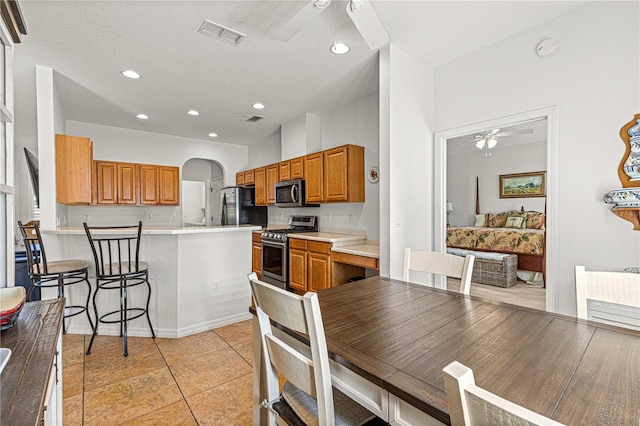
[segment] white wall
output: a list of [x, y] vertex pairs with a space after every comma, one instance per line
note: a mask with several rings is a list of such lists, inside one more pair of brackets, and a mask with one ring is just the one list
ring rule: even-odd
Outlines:
[[527, 144], [498, 146], [491, 151], [492, 156], [486, 156], [484, 150], [476, 150], [453, 154], [448, 152], [447, 159], [447, 200], [453, 204], [454, 210], [449, 216], [449, 223], [453, 226], [473, 226], [475, 217], [476, 177], [478, 177], [479, 188], [480, 208], [481, 213], [494, 213], [512, 210], [520, 210], [522, 206], [526, 210], [545, 212], [545, 198], [512, 198], [500, 199], [499, 194], [499, 175], [506, 174], [539, 171], [546, 171], [546, 140]]
[[[548, 152], [557, 159], [557, 169], [547, 171], [556, 174], [558, 185], [557, 223], [558, 235], [557, 282], [558, 290], [559, 312], [575, 315], [575, 292], [573, 270], [575, 265], [584, 265], [589, 269], [618, 270], [640, 264], [640, 234], [632, 230], [631, 224], [615, 216], [602, 201], [604, 192], [621, 186], [616, 172], [626, 147], [619, 137], [619, 131], [640, 109], [639, 55], [640, 47], [638, 20], [640, 4], [636, 2], [593, 2], [577, 10], [438, 68], [435, 75], [436, 129], [444, 130], [544, 107], [557, 106], [558, 143], [556, 152]], [[550, 36], [558, 41], [558, 48], [554, 55], [542, 58], [535, 55], [536, 43]]]
[[305, 114], [281, 125], [281, 131], [281, 147], [282, 159], [289, 159], [305, 155], [309, 153], [317, 152], [322, 150], [323, 142], [321, 134], [322, 130], [322, 119], [320, 115], [308, 113]]
[[[378, 95], [374, 94], [338, 108], [318, 111], [304, 115], [317, 117], [321, 125], [321, 135], [322, 145], [318, 150], [306, 152], [302, 154], [296, 151], [297, 156], [347, 144], [359, 145], [365, 147], [365, 174], [369, 167], [379, 165], [378, 100]], [[341, 230], [359, 233], [365, 233], [370, 240], [379, 240], [379, 184], [374, 184], [368, 181], [365, 176], [365, 203], [346, 203], [322, 204], [318, 207], [296, 208], [287, 208], [269, 207], [269, 224], [286, 223], [290, 215], [301, 214], [319, 216], [319, 225], [322, 230]], [[283, 142], [283, 153], [293, 151], [286, 149], [287, 138]]]
[[265, 138], [250, 145], [248, 155], [249, 159], [247, 167], [242, 170], [255, 168], [281, 161], [282, 158], [281, 153], [281, 136], [279, 132], [269, 137]]
[[382, 50], [380, 56], [380, 182], [385, 184], [381, 185], [380, 226], [381, 244], [380, 248], [381, 274], [395, 278], [402, 278], [403, 259], [405, 246], [418, 250], [432, 249], [433, 207], [433, 186], [432, 169], [433, 159], [434, 105], [433, 99], [434, 73], [432, 68], [391, 44]]

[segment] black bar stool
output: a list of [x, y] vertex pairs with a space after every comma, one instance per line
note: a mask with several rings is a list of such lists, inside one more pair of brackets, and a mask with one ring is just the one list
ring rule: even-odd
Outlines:
[[[88, 227], [87, 223], [83, 223], [94, 257], [96, 269], [96, 290], [93, 297], [94, 310], [97, 321], [87, 352], [89, 354], [100, 323], [120, 323], [120, 336], [124, 338], [124, 356], [128, 356], [128, 322], [144, 315], [147, 319], [153, 339], [155, 335], [149, 315], [149, 306], [151, 295], [151, 288], [148, 278], [148, 264], [139, 260], [139, 254], [142, 225], [141, 220], [137, 226]], [[96, 301], [97, 295], [102, 290], [119, 290], [120, 305], [118, 309], [99, 316]], [[146, 307], [129, 307], [128, 289], [144, 284], [148, 287]]]
[[92, 330], [96, 331], [88, 309], [91, 293], [91, 285], [88, 279], [88, 271], [89, 263], [83, 260], [69, 260], [47, 261], [38, 221], [34, 221], [24, 224], [18, 220], [18, 225], [24, 242], [27, 259], [27, 263], [30, 282], [30, 286], [27, 297], [30, 301], [34, 289], [57, 287], [57, 298], [65, 297], [65, 287], [73, 284], [86, 283], [87, 287], [87, 298], [84, 305], [68, 305], [66, 300], [63, 321], [63, 333], [67, 334], [65, 319], [85, 312]]

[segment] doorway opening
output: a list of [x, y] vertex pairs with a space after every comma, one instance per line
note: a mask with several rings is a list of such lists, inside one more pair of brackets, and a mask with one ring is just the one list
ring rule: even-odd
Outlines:
[[[554, 284], [557, 267], [555, 259], [557, 233], [555, 227], [556, 210], [555, 193], [556, 130], [555, 107], [534, 111], [465, 126], [437, 133], [435, 138], [434, 199], [435, 218], [434, 237], [434, 248], [443, 252], [448, 248], [469, 245], [469, 251], [476, 245], [482, 253], [517, 254], [509, 252], [519, 250], [500, 246], [499, 241], [495, 247], [473, 241], [473, 231], [478, 234], [482, 218], [509, 212], [521, 212], [524, 217], [526, 212], [537, 212], [544, 222], [544, 228], [512, 230], [505, 229], [502, 237], [509, 233], [528, 232], [541, 234], [537, 243], [540, 248], [535, 258], [524, 254], [518, 257], [518, 267], [527, 267], [520, 270], [517, 289], [485, 286], [487, 291], [481, 296], [516, 304], [527, 304], [532, 296], [529, 292], [538, 290], [537, 295], [538, 301], [528, 306], [555, 311], [557, 304], [557, 289]], [[546, 176], [544, 196], [508, 197], [500, 191], [501, 175], [515, 175], [529, 172], [544, 172]], [[504, 229], [497, 222], [485, 223], [487, 230], [482, 235], [483, 242], [491, 238]], [[470, 236], [467, 242], [455, 237], [458, 231]], [[544, 290], [540, 291], [541, 283], [544, 272]], [[441, 280], [438, 285], [445, 289], [445, 281]]]
[[185, 162], [183, 169], [182, 183], [181, 187], [182, 191], [182, 218], [184, 226], [205, 226], [220, 225], [221, 205], [220, 194], [220, 190], [224, 185], [224, 170], [218, 161], [198, 158], [194, 158]]

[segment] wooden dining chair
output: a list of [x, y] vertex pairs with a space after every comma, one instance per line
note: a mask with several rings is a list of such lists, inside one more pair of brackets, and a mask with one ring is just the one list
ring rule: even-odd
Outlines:
[[[312, 292], [300, 296], [259, 280], [254, 272], [248, 275], [256, 308], [257, 318], [261, 335], [265, 374], [267, 399], [262, 403], [262, 407], [267, 409], [275, 416], [276, 424], [330, 425], [362, 425], [376, 417], [372, 413], [332, 386], [328, 354], [325, 336], [317, 294]], [[270, 320], [282, 325], [293, 331], [307, 335], [309, 339], [311, 356], [302, 353], [274, 335]], [[278, 372], [287, 379], [280, 394]], [[287, 413], [295, 417], [287, 418]]]
[[409, 281], [409, 277], [410, 271], [417, 271], [430, 273], [460, 279], [460, 293], [468, 295], [470, 291], [473, 268], [475, 258], [472, 254], [464, 257], [446, 253], [427, 251], [414, 251], [409, 248], [405, 248], [404, 262], [403, 281]]
[[497, 425], [543, 425], [548, 426], [563, 425], [555, 421], [496, 395], [480, 387], [476, 386], [473, 371], [455, 360], [443, 369], [443, 373], [449, 408], [449, 414], [452, 426]]
[[585, 266], [575, 266], [577, 317], [633, 329], [640, 330], [640, 274], [635, 273], [621, 272], [586, 271]]

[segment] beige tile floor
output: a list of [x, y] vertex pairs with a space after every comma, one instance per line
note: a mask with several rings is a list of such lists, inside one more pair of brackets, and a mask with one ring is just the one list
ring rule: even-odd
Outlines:
[[252, 325], [250, 320], [178, 339], [129, 338], [129, 357], [124, 357], [121, 337], [97, 336], [90, 355], [84, 354], [90, 335], [63, 335], [63, 409], [64, 425], [250, 425], [252, 421]]

